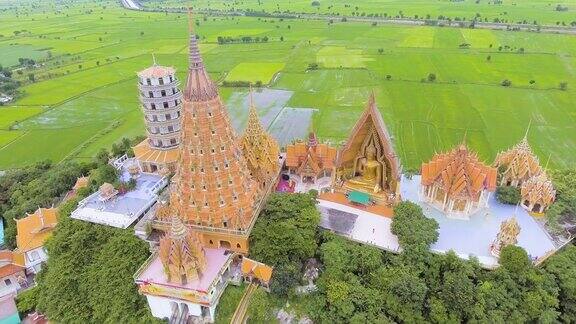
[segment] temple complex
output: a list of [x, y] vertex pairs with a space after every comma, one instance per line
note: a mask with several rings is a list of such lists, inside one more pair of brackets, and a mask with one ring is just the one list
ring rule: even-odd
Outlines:
[[302, 182], [308, 181], [315, 183], [318, 178], [327, 176], [331, 176], [337, 153], [337, 149], [324, 143], [319, 143], [314, 132], [311, 132], [307, 142], [300, 141], [286, 146], [286, 167], [290, 173], [295, 174], [299, 177]]
[[224, 249], [220, 248], [216, 249], [203, 247], [197, 233], [188, 228], [178, 216], [172, 216], [169, 229], [160, 240], [159, 249], [143, 264], [134, 277], [140, 293], [146, 296], [152, 315], [159, 318], [168, 318], [173, 323], [186, 323], [190, 317], [197, 319], [201, 322], [213, 322], [217, 305], [220, 297], [228, 284], [231, 274], [231, 268], [234, 254], [230, 254]]
[[133, 148], [136, 157], [141, 167], [144, 172], [156, 172], [163, 169], [174, 171], [179, 151], [182, 102], [182, 94], [179, 88], [179, 81], [176, 76], [174, 68], [157, 65], [155, 61], [152, 66], [138, 73], [138, 84], [141, 106], [144, 112], [147, 138]]
[[374, 94], [372, 93], [368, 101], [366, 108], [354, 127], [348, 139], [344, 145], [338, 152], [332, 186], [334, 190], [345, 194], [358, 193], [362, 195], [368, 195], [371, 201], [377, 204], [391, 205], [400, 200], [400, 179], [401, 167], [392, 144], [391, 138], [376, 105]]
[[544, 171], [537, 176], [531, 178], [522, 184], [521, 191], [521, 204], [527, 211], [535, 213], [542, 213], [550, 207], [555, 200], [556, 192], [551, 181]]
[[258, 184], [261, 189], [267, 191], [276, 185], [281, 167], [279, 160], [279, 146], [275, 139], [270, 134], [265, 131], [260, 122], [254, 102], [252, 94], [252, 90], [250, 87], [249, 102], [249, 108], [248, 123], [240, 140], [243, 153], [252, 177]]
[[542, 172], [538, 158], [532, 151], [525, 136], [520, 142], [508, 150], [498, 154], [493, 166], [499, 169], [500, 176], [499, 185], [502, 186], [508, 186], [519, 187], [531, 178], [538, 175]]
[[521, 229], [515, 217], [513, 217], [501, 223], [499, 232], [495, 240], [490, 246], [490, 252], [494, 257], [499, 257], [501, 251], [505, 246], [510, 245], [514, 245], [517, 243], [517, 239]]
[[422, 164], [421, 173], [421, 183], [420, 194], [423, 199], [444, 212], [448, 218], [469, 219], [470, 215], [479, 209], [487, 206], [490, 193], [496, 191], [497, 169], [490, 167], [479, 161], [477, 155], [469, 150], [464, 143], [447, 153], [436, 154], [431, 161]]
[[[216, 86], [209, 76], [198, 48], [198, 42], [190, 20], [189, 61], [188, 75], [183, 100], [181, 149], [175, 174], [172, 180], [171, 193], [169, 201], [169, 214], [180, 217], [199, 234], [202, 245], [214, 248], [224, 248], [243, 253], [248, 252], [248, 236], [266, 196], [251, 175], [243, 150], [232, 126], [226, 109], [220, 97]], [[260, 158], [266, 157], [265, 161], [252, 160], [258, 168], [273, 166], [271, 154], [276, 155], [275, 146], [269, 141], [270, 146], [257, 154], [253, 147], [249, 152]], [[167, 221], [158, 219], [153, 223], [158, 229], [167, 230]], [[254, 116], [252, 128], [247, 131], [252, 132], [255, 127]], [[259, 137], [259, 141], [263, 138], [261, 132]]]

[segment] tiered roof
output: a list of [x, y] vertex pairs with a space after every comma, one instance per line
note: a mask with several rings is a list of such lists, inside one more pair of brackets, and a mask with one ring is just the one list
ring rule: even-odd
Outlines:
[[34, 249], [43, 246], [45, 242], [52, 234], [52, 232], [58, 223], [57, 216], [58, 209], [53, 207], [51, 208], [40, 208], [34, 213], [20, 219], [16, 219], [17, 235], [16, 240], [18, 252], [23, 253]]
[[196, 233], [187, 228], [179, 217], [173, 215], [170, 230], [160, 240], [159, 255], [168, 281], [183, 284], [196, 280], [199, 278], [206, 267], [206, 259], [204, 250], [201, 245]]
[[337, 152], [336, 149], [324, 143], [318, 143], [315, 133], [310, 132], [308, 142], [299, 142], [286, 146], [286, 166], [295, 168], [299, 167], [304, 168], [307, 166], [312, 168], [318, 172], [324, 169], [331, 169], [333, 168]]
[[228, 229], [244, 231], [248, 229], [257, 215], [256, 206], [258, 187], [251, 177], [244, 157], [231, 124], [227, 111], [218, 94], [216, 87], [209, 77], [199, 52], [196, 36], [191, 29], [190, 42], [190, 59], [183, 106], [181, 150], [177, 170], [173, 178], [174, 186], [170, 200], [173, 215], [178, 215], [193, 225], [223, 229]]
[[249, 114], [247, 126], [241, 139], [241, 146], [249, 168], [254, 178], [260, 183], [268, 181], [277, 176], [280, 166], [278, 162], [279, 148], [278, 143], [265, 131], [260, 122], [252, 95], [252, 90], [250, 87]]
[[423, 163], [421, 171], [422, 175], [422, 184], [428, 186], [437, 183], [446, 191], [449, 199], [460, 197], [465, 198], [471, 198], [475, 200], [479, 198], [481, 191], [485, 190], [494, 191], [496, 187], [497, 170], [479, 161], [476, 154], [468, 150], [465, 144], [458, 145], [458, 147], [447, 153], [436, 154], [429, 163]]
[[549, 206], [555, 201], [556, 192], [553, 185], [551, 180], [548, 177], [545, 172], [543, 172], [537, 176], [530, 178], [528, 181], [524, 182], [521, 188], [521, 195], [523, 200], [527, 200], [533, 204], [538, 203], [542, 205]]
[[504, 174], [513, 179], [521, 180], [523, 183], [532, 177], [542, 173], [538, 158], [532, 151], [525, 136], [520, 142], [508, 150], [502, 152], [497, 155], [494, 165], [497, 168], [502, 166], [506, 168]]
[[150, 146], [148, 139], [145, 139], [134, 147], [133, 146], [134, 153], [138, 160], [143, 161], [157, 163], [161, 164], [168, 163], [172, 163], [178, 160], [180, 150], [176, 147], [171, 149], [164, 150], [156, 149]]

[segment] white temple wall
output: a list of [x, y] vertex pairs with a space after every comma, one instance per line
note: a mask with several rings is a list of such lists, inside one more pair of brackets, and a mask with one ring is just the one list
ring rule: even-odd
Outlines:
[[[180, 307], [184, 304], [186, 304], [188, 308], [188, 314], [194, 316], [202, 317], [202, 312], [201, 305], [177, 299], [174, 299], [166, 297], [162, 297], [150, 295], [146, 295], [146, 296], [152, 315], [157, 318], [170, 318], [172, 315], [174, 302]], [[215, 305], [209, 308], [210, 316], [213, 320], [215, 315]]]

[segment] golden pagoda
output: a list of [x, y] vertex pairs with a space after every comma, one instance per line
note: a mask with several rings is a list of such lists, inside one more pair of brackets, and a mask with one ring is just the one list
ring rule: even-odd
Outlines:
[[200, 243], [198, 236], [187, 228], [179, 217], [173, 216], [171, 222], [170, 230], [160, 239], [159, 248], [159, 256], [164, 269], [164, 272], [169, 282], [174, 282], [183, 285], [187, 283], [198, 279], [206, 267], [206, 258], [204, 250]]
[[529, 180], [523, 183], [521, 189], [521, 196], [522, 202], [521, 204], [527, 211], [535, 213], [543, 213], [555, 200], [556, 192], [552, 183], [544, 171], [538, 175], [529, 179]]
[[247, 125], [240, 141], [244, 156], [246, 159], [247, 165], [254, 180], [257, 181], [261, 189], [265, 190], [275, 186], [280, 172], [279, 153], [279, 146], [275, 139], [265, 131], [260, 122], [253, 99], [252, 92], [252, 88], [250, 88], [249, 101], [249, 115]]
[[373, 92], [369, 98], [366, 108], [354, 127], [348, 139], [344, 145], [338, 152], [333, 180], [333, 189], [340, 193], [360, 192], [369, 195], [371, 200], [378, 204], [387, 205], [393, 204], [399, 200], [400, 164], [395, 153], [389, 133], [377, 107]]
[[517, 238], [521, 230], [521, 229], [515, 217], [513, 217], [506, 220], [501, 223], [500, 230], [495, 240], [490, 246], [490, 251], [493, 256], [499, 257], [501, 249], [506, 246], [511, 245], [515, 245], [517, 242]]
[[501, 171], [500, 177], [501, 175], [500, 186], [510, 186], [519, 187], [530, 178], [540, 174], [542, 170], [540, 166], [538, 158], [532, 151], [527, 141], [528, 129], [523, 139], [517, 144], [508, 150], [499, 153], [493, 165]]
[[331, 175], [337, 153], [337, 149], [324, 143], [319, 143], [314, 132], [311, 132], [307, 142], [299, 141], [286, 147], [286, 166], [290, 172], [299, 176], [301, 181], [310, 181], [314, 184], [319, 177]]
[[209, 76], [199, 51], [197, 38], [193, 31], [192, 22], [190, 17], [189, 69], [183, 99], [181, 150], [175, 175], [172, 180], [170, 203], [171, 214], [179, 216], [199, 233], [204, 246], [216, 248], [224, 248], [244, 253], [248, 252], [248, 236], [258, 214], [262, 201], [257, 184], [250, 175], [248, 166], [231, 123], [226, 109], [219, 96], [217, 88]]
[[469, 219], [470, 214], [487, 205], [490, 193], [496, 190], [497, 170], [479, 161], [477, 155], [469, 150], [464, 143], [447, 153], [436, 154], [429, 163], [422, 163], [421, 174], [421, 196], [427, 201], [444, 212], [450, 218]]

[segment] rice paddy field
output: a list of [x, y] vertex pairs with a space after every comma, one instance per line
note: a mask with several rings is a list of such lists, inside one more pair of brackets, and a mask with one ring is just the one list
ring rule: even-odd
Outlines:
[[[363, 23], [247, 17], [199, 16], [195, 18], [203, 56], [209, 71], [215, 81], [261, 81], [268, 89], [258, 93], [256, 100], [265, 124], [278, 138], [288, 138], [286, 134], [305, 134], [312, 128], [320, 139], [337, 144], [344, 140], [362, 111], [370, 93], [374, 91], [382, 115], [393, 137], [397, 153], [405, 169], [415, 169], [437, 151], [447, 150], [465, 138], [483, 160], [491, 162], [498, 152], [518, 142], [523, 136], [531, 119], [529, 142], [542, 161], [549, 159], [551, 168], [575, 167], [576, 163], [576, 36], [572, 35], [416, 26], [378, 25]], [[57, 162], [66, 159], [88, 160], [100, 150], [121, 139], [144, 133], [143, 118], [137, 99], [136, 72], [151, 65], [153, 52], [158, 63], [175, 67], [183, 80], [187, 64], [187, 21], [185, 15], [123, 10], [117, 1], [28, 1], [0, 0], [0, 65], [16, 66], [19, 57], [34, 58], [41, 65], [13, 74], [25, 84], [23, 98], [0, 108], [0, 169], [14, 168], [47, 158]], [[576, 4], [565, 3], [571, 10], [564, 12], [547, 12], [548, 1], [529, 0], [515, 6], [505, 0], [498, 9], [512, 15], [533, 15], [539, 21], [575, 18]], [[220, 87], [220, 93], [227, 104], [234, 123], [240, 130], [246, 119], [247, 88]], [[413, 0], [413, 11], [402, 9], [407, 15], [422, 11], [453, 12], [473, 12], [473, 1], [458, 2]], [[362, 0], [353, 2], [362, 8], [399, 8], [403, 2], [387, 0]], [[245, 38], [268, 37], [268, 42], [217, 44], [218, 37]], [[280, 1], [239, 1], [238, 6], [257, 7], [259, 2], [271, 8]], [[294, 8], [310, 6], [308, 1], [286, 1]], [[232, 2], [211, 2], [216, 8]], [[28, 73], [34, 73], [36, 82], [28, 82]], [[566, 91], [558, 89], [562, 82], [568, 83]], [[502, 87], [502, 80], [509, 80], [512, 86]], [[336, 6], [345, 6], [343, 1], [331, 1]], [[435, 81], [428, 81], [429, 74], [435, 74]], [[488, 2], [481, 0], [480, 5], [488, 7]], [[192, 1], [199, 6], [208, 2]]]

